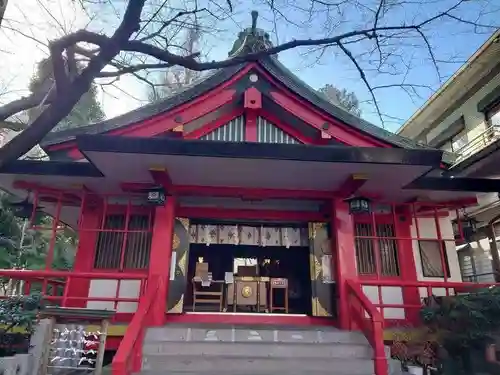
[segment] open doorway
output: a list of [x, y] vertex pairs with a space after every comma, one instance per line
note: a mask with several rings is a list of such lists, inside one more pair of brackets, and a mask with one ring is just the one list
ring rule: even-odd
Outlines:
[[[279, 311], [270, 311], [271, 293], [273, 306], [283, 307], [287, 305], [287, 311], [281, 310], [280, 313], [301, 314], [311, 315], [311, 282], [309, 258], [310, 249], [306, 246], [262, 246], [238, 244], [203, 244], [191, 243], [188, 262], [188, 287], [184, 306], [186, 311], [196, 311], [217, 312], [221, 311], [240, 312], [257, 312], [266, 313]], [[232, 295], [237, 293], [231, 284], [237, 279], [242, 280], [259, 280], [258, 287], [258, 298], [261, 302], [258, 306], [246, 305], [240, 302], [235, 304]], [[205, 271], [210, 274], [210, 280], [205, 280], [203, 290], [206, 295], [194, 296], [201, 285], [195, 281], [196, 270], [201, 268], [200, 264], [204, 265]], [[280, 290], [272, 288], [272, 280], [286, 280], [287, 288]], [[204, 298], [214, 303], [197, 303]], [[255, 273], [250, 276], [246, 273], [249, 269]], [[244, 289], [238, 289], [238, 293], [244, 294]]]

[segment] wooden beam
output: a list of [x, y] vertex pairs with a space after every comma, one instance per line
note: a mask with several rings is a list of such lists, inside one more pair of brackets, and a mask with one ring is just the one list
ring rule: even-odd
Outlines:
[[[169, 192], [179, 196], [223, 197], [261, 200], [270, 199], [291, 199], [314, 200], [329, 200], [334, 196], [334, 192], [323, 191], [262, 188], [227, 187], [192, 185], [171, 185]], [[126, 192], [134, 192], [147, 190], [153, 188], [157, 183], [121, 183], [121, 189]]]
[[244, 93], [244, 98], [243, 105], [245, 109], [255, 110], [259, 110], [262, 109], [262, 95], [260, 91], [254, 87], [249, 87]]
[[348, 198], [355, 194], [368, 180], [368, 176], [360, 174], [353, 174], [347, 178], [342, 184], [338, 190], [336, 196], [342, 199]]
[[291, 126], [285, 123], [275, 115], [267, 111], [262, 110], [260, 114], [264, 118], [280, 129], [287, 134], [296, 139], [300, 142], [304, 144], [318, 144], [315, 140], [303, 134], [299, 131]]
[[157, 185], [161, 185], [166, 191], [170, 191], [172, 187], [173, 186], [172, 181], [166, 169], [161, 167], [159, 168], [150, 168], [150, 170], [149, 171], [153, 179]]
[[16, 189], [19, 189], [38, 192], [41, 197], [42, 193], [46, 198], [49, 196], [53, 198], [60, 199], [65, 201], [70, 200], [75, 203], [80, 203], [81, 199], [79, 195], [74, 193], [82, 188], [80, 183], [75, 189], [70, 189], [64, 190], [45, 186], [32, 182], [19, 180], [14, 182], [12, 186]]
[[362, 147], [392, 147], [387, 144], [361, 133], [361, 131], [351, 128], [337, 120], [321, 114], [311, 107], [301, 103], [295, 98], [283, 92], [273, 91], [270, 94], [273, 100], [280, 106], [295, 116], [319, 130], [329, 135], [333, 138], [347, 145]]
[[245, 141], [252, 142], [256, 142], [258, 138], [257, 129], [257, 123], [258, 117], [262, 108], [262, 95], [260, 91], [254, 87], [251, 87], [245, 91], [243, 97], [243, 105], [245, 112]]
[[177, 214], [181, 217], [198, 218], [224, 219], [261, 220], [275, 220], [305, 222], [321, 222], [329, 220], [323, 213], [310, 211], [267, 210], [247, 209], [231, 209], [212, 207], [181, 207], [178, 208]]
[[151, 137], [170, 130], [182, 124], [186, 124], [210, 113], [233, 100], [236, 93], [235, 89], [227, 89], [214, 96], [208, 97], [201, 103], [191, 106], [180, 112], [176, 111], [168, 112], [169, 116], [156, 116], [150, 119], [128, 127], [112, 131], [108, 134], [115, 135], [121, 135], [141, 137]]
[[229, 113], [223, 115], [211, 122], [205, 125], [200, 128], [184, 134], [184, 139], [198, 139], [207, 134], [210, 133], [220, 127], [225, 125], [234, 119], [242, 115], [244, 111], [240, 108], [234, 110]]

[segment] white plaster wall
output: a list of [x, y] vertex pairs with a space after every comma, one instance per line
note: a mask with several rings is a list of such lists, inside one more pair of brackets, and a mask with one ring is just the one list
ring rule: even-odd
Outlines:
[[[378, 286], [364, 285], [363, 284], [362, 289], [364, 293], [371, 302], [376, 305], [379, 304], [387, 304], [396, 305], [404, 303], [403, 298], [403, 291], [401, 287], [387, 286], [381, 287], [381, 292], [379, 296]], [[391, 307], [389, 308], [383, 308], [383, 317], [387, 319], [405, 319], [406, 316], [403, 308]], [[379, 312], [381, 309], [379, 306]]]
[[477, 103], [481, 100], [495, 88], [500, 84], [500, 74], [498, 74], [470, 98], [461, 106], [436, 127], [427, 134], [427, 142], [430, 141], [449, 127], [454, 122], [464, 115], [465, 126], [468, 131], [468, 140], [470, 141], [475, 137], [485, 130], [487, 126], [485, 122], [484, 114], [477, 111]]
[[[90, 281], [89, 298], [115, 298], [118, 285], [118, 280], [96, 279]], [[140, 290], [141, 280], [121, 280], [118, 296], [120, 298], [138, 298], [140, 294]], [[112, 310], [114, 309], [114, 302], [110, 301], [87, 301], [87, 308], [95, 309]], [[135, 312], [137, 308], [137, 302], [119, 302], [117, 305], [117, 312], [124, 313], [128, 313]]]

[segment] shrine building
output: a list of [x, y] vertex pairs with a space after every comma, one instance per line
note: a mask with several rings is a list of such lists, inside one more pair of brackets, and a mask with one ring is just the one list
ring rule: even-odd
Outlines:
[[[466, 208], [477, 204], [476, 192], [498, 192], [500, 183], [485, 179], [453, 178], [446, 171], [453, 162], [453, 155], [403, 138], [351, 114], [327, 100], [288, 70], [275, 55], [216, 70], [177, 94], [97, 124], [51, 133], [40, 144], [51, 160], [18, 160], [0, 169], [0, 187], [24, 201], [32, 230], [38, 230], [37, 212], [49, 213], [54, 219], [50, 230], [53, 239], [44, 271], [0, 270], [1, 276], [23, 281], [23, 292], [39, 282], [48, 299], [58, 306], [116, 311], [112, 324], [115, 338], [107, 343], [115, 349], [137, 330], [171, 323], [329, 325], [346, 330], [361, 330], [376, 348], [384, 330], [399, 324], [418, 324], [418, 313], [423, 299], [431, 295], [450, 295], [477, 284], [462, 283], [455, 242], [474, 233], [473, 225], [464, 213]], [[67, 224], [79, 233], [79, 243], [72, 271], [51, 270], [56, 233]], [[261, 50], [271, 46], [268, 34], [254, 26], [241, 32], [229, 56]]]

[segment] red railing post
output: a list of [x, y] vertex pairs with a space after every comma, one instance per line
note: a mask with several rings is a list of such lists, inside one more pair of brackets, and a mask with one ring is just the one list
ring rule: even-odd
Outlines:
[[144, 329], [142, 329], [136, 342], [135, 346], [133, 350], [132, 357], [133, 357], [131, 367], [131, 372], [136, 373], [140, 371], [142, 366], [142, 350], [144, 338]]
[[385, 354], [384, 341], [384, 320], [381, 313], [377, 309], [369, 300], [363, 292], [360, 284], [352, 280], [346, 280], [347, 301], [356, 300], [357, 304], [355, 309], [349, 301], [348, 306], [351, 307], [349, 311], [353, 315], [351, 319], [356, 321], [359, 329], [363, 332], [373, 349], [374, 371], [376, 375], [388, 375], [388, 362]]
[[151, 321], [150, 317], [154, 312], [154, 306], [156, 305], [158, 292], [163, 289], [163, 278], [156, 276], [149, 278], [146, 293], [139, 301], [137, 310], [130, 324], [115, 356], [112, 363], [112, 369], [113, 375], [128, 375], [132, 373], [140, 371], [142, 363], [142, 352], [143, 340], [148, 321]]

